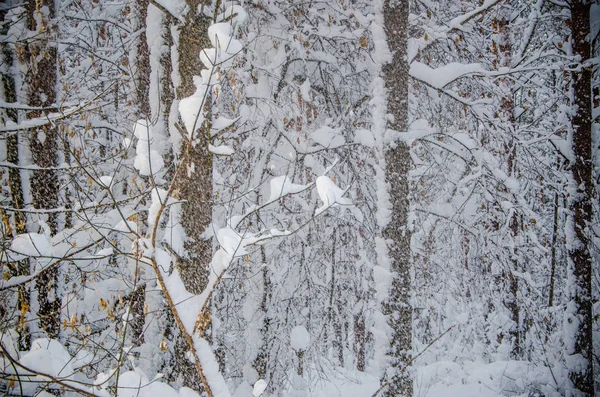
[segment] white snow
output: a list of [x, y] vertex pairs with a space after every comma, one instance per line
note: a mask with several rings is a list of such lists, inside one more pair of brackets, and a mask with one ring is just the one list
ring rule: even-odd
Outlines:
[[345, 144], [345, 140], [342, 134], [341, 129], [336, 128], [332, 128], [326, 125], [325, 125], [311, 133], [312, 139], [318, 144], [324, 147], [333, 149], [341, 146]]
[[234, 154], [235, 150], [228, 146], [224, 145], [218, 146], [214, 146], [211, 144], [208, 145], [209, 152], [210, 152], [216, 155], [226, 156], [230, 156]]
[[306, 79], [302, 85], [301, 84], [300, 89], [301, 95], [303, 100], [310, 103], [311, 99], [310, 93], [311, 87], [310, 81], [307, 77]]
[[476, 63], [472, 64], [451, 63], [434, 69], [423, 63], [419, 62], [412, 62], [410, 66], [410, 70], [409, 72], [411, 76], [425, 82], [430, 85], [436, 88], [441, 89], [461, 77], [466, 75], [480, 73], [484, 71], [481, 65]]
[[136, 157], [134, 161], [134, 167], [139, 170], [140, 174], [146, 176], [154, 175], [164, 168], [164, 161], [162, 157], [156, 149], [156, 143], [153, 135], [152, 127], [147, 120], [138, 120], [134, 126], [134, 134], [138, 139], [136, 147]]
[[270, 189], [270, 193], [269, 198], [266, 202], [272, 202], [277, 200], [289, 194], [294, 194], [302, 191], [307, 189], [306, 185], [295, 184], [286, 176], [279, 176], [271, 179], [269, 183]]
[[319, 214], [328, 208], [340, 205], [351, 205], [353, 204], [351, 199], [343, 197], [347, 190], [341, 190], [328, 176], [319, 176], [316, 181], [317, 192], [321, 201], [323, 202], [323, 205], [317, 209], [315, 215]]
[[21, 260], [27, 257], [50, 257], [54, 255], [50, 238], [46, 234], [32, 233], [16, 235], [11, 244], [11, 259], [15, 261]]
[[296, 351], [305, 351], [309, 348], [311, 339], [308, 330], [303, 326], [300, 325], [293, 328], [290, 333], [290, 343], [292, 348]]
[[368, 147], [374, 147], [375, 145], [375, 140], [372, 131], [365, 129], [358, 129], [355, 131], [354, 142], [362, 145]]
[[263, 394], [267, 387], [267, 382], [263, 379], [259, 379], [254, 385], [253, 389], [252, 394], [253, 397], [259, 397]]

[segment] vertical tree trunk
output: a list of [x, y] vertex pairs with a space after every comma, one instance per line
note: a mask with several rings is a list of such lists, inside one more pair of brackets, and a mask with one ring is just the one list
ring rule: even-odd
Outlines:
[[[186, 233], [187, 239], [184, 244], [188, 257], [179, 262], [179, 270], [186, 289], [191, 293], [200, 294], [207, 285], [212, 254], [212, 240], [205, 237], [205, 231], [210, 227], [212, 220], [212, 157], [208, 149], [210, 134], [210, 116], [206, 115], [206, 122], [193, 132], [192, 143], [184, 142], [179, 157], [183, 163], [184, 172], [179, 174], [175, 182], [180, 199], [185, 200], [181, 210], [181, 223]], [[176, 98], [180, 99], [190, 96], [197, 90], [193, 82], [193, 77], [200, 74], [203, 67], [199, 58], [200, 50], [211, 47], [207, 32], [212, 20], [198, 10], [201, 0], [188, 0], [189, 12], [185, 15], [185, 20], [179, 31], [179, 74], [182, 82], [176, 89]], [[186, 357], [187, 345], [180, 337], [176, 344], [175, 361], [186, 385], [196, 390], [203, 390], [202, 383], [196, 370]], [[210, 112], [210, 97], [207, 97], [204, 111]], [[208, 313], [204, 313], [205, 318], [210, 318]], [[210, 324], [204, 329], [210, 331]], [[206, 337], [211, 335], [200, 335]]]
[[[134, 28], [136, 31], [144, 28], [144, 33], [138, 36], [135, 46], [135, 58], [136, 62], [132, 78], [134, 86], [138, 114], [135, 116], [138, 118], [152, 119], [149, 97], [151, 68], [150, 63], [150, 52], [148, 47], [147, 32], [145, 29], [148, 12], [148, 0], [135, 0], [133, 10], [134, 21], [136, 21]], [[145, 316], [144, 309], [144, 305], [146, 297], [146, 284], [138, 285], [136, 280], [135, 288], [132, 292], [131, 297], [131, 316], [130, 323], [131, 337], [135, 346], [141, 346], [144, 342]], [[161, 92], [161, 106], [165, 101], [169, 90], [163, 89]], [[170, 106], [166, 106], [162, 112], [167, 119]], [[170, 37], [169, 32], [166, 36]]]
[[[266, 379], [269, 365], [268, 360], [269, 354], [269, 333], [271, 321], [270, 315], [268, 311], [269, 307], [272, 303], [272, 283], [270, 277], [270, 271], [268, 266], [264, 266], [262, 269], [263, 285], [263, 292], [260, 309], [263, 315], [262, 320], [262, 325], [260, 329], [260, 333], [262, 337], [262, 345], [253, 363], [253, 367], [257, 371], [259, 378]], [[261, 256], [261, 260], [263, 264], [266, 264], [266, 254], [264, 246], [260, 246]]]
[[[212, 157], [207, 147], [210, 141], [210, 122], [207, 121], [196, 130], [193, 135], [194, 144], [184, 145], [180, 157], [184, 162], [185, 172], [178, 177], [177, 186], [181, 199], [187, 201], [182, 206], [181, 222], [189, 239], [186, 243], [186, 250], [189, 254], [189, 260], [181, 263], [180, 268], [182, 279], [188, 291], [197, 294], [201, 293], [204, 289], [208, 280], [208, 269], [212, 256], [212, 241], [203, 235], [211, 224], [212, 218]], [[190, 10], [180, 31], [179, 56], [179, 73], [181, 77], [181, 84], [177, 89], [177, 98], [181, 99], [191, 95], [195, 92], [196, 88], [193, 83], [193, 76], [198, 75], [203, 67], [199, 59], [201, 49], [212, 47], [208, 37], [207, 30], [211, 22], [210, 18], [195, 12], [200, 1], [188, 0]], [[206, 111], [210, 111], [210, 97], [206, 101]], [[210, 121], [210, 116], [205, 118]]]
[[[408, 371], [412, 356], [412, 307], [410, 301], [411, 277], [411, 262], [410, 235], [407, 224], [409, 207], [408, 190], [408, 174], [411, 162], [408, 146], [403, 142], [396, 142], [385, 151], [386, 175], [392, 207], [391, 218], [384, 232], [387, 243], [393, 277], [389, 299], [384, 308], [392, 332], [389, 354], [391, 369], [388, 373], [386, 396], [412, 396], [413, 390], [412, 379]], [[387, 111], [394, 118], [387, 127], [396, 131], [406, 131], [408, 120], [408, 64], [406, 59], [409, 4], [408, 0], [385, 0], [383, 14], [388, 46], [393, 56], [392, 61], [383, 66], [384, 78], [388, 96]]]
[[365, 316], [363, 310], [358, 314], [354, 315], [354, 351], [356, 359], [356, 369], [359, 371], [364, 372], [365, 370], [366, 359], [365, 354], [366, 332]]
[[[137, 117], [150, 119], [152, 117], [149, 100], [150, 78], [151, 71], [149, 51], [147, 39], [147, 31], [145, 30], [143, 34], [139, 36], [136, 45], [136, 61], [135, 74], [133, 77], [135, 88], [135, 93], [137, 101], [139, 113]], [[134, 4], [135, 10], [135, 16], [138, 22], [136, 29], [145, 29], [146, 23], [148, 4], [148, 0], [136, 0]], [[163, 111], [168, 114], [168, 108]]]
[[[10, 191], [12, 207], [16, 209], [13, 215], [13, 234], [22, 234], [27, 232], [26, 224], [27, 220], [24, 212], [19, 211], [24, 208], [23, 187], [19, 168], [9, 167], [8, 172], [8, 182]], [[19, 286], [17, 292], [17, 305], [16, 312], [20, 313], [19, 324], [17, 328], [18, 338], [18, 345], [20, 350], [29, 350], [31, 341], [29, 327], [25, 320], [30, 304], [30, 295], [28, 286]], [[8, 70], [2, 75], [3, 79], [4, 99], [6, 103], [17, 103], [15, 80], [11, 72], [14, 62], [13, 54], [8, 44], [4, 44], [2, 49], [5, 63]], [[6, 159], [8, 163], [19, 166], [19, 145], [20, 137], [18, 133], [6, 135]], [[30, 262], [27, 258], [16, 263], [11, 270], [11, 276], [25, 276], [30, 274]], [[6, 108], [5, 113], [6, 118], [17, 125], [18, 122], [18, 114], [16, 109]], [[8, 33], [8, 23], [4, 23], [0, 28], [0, 36]], [[0, 15], [0, 21], [4, 21], [6, 10], [1, 10]]]
[[551, 271], [549, 285], [549, 290], [548, 307], [550, 308], [554, 305], [555, 285], [555, 278], [557, 259], [557, 252], [556, 247], [558, 236], [558, 229], [559, 197], [559, 193], [554, 191], [554, 201], [553, 224], [551, 254]]
[[576, 328], [574, 335], [567, 335], [571, 340], [567, 340], [567, 354], [570, 355], [569, 376], [580, 396], [594, 396], [594, 386], [592, 328], [593, 324], [592, 307], [592, 273], [593, 259], [591, 251], [589, 226], [593, 220], [592, 205], [594, 194], [592, 171], [593, 165], [592, 158], [591, 65], [586, 63], [590, 58], [590, 13], [591, 1], [583, 0], [574, 0], [571, 4], [572, 32], [572, 47], [575, 55], [580, 57], [580, 66], [581, 70], [573, 73], [574, 89], [574, 108], [576, 112], [573, 116], [573, 150], [575, 161], [572, 168], [574, 189], [569, 205], [572, 219], [570, 223], [572, 228], [568, 249], [568, 254], [570, 259], [571, 283], [569, 294], [570, 301], [567, 307], [566, 319], [569, 327]]
[[[517, 172], [517, 156], [514, 136], [516, 131], [514, 112], [513, 86], [509, 78], [498, 78], [496, 82], [501, 96], [499, 112], [501, 127], [506, 129], [508, 134], [504, 147], [506, 159], [508, 175], [518, 179]], [[515, 252], [507, 265], [511, 268], [505, 274], [504, 280], [507, 285], [508, 295], [503, 303], [508, 310], [513, 324], [509, 332], [511, 339], [511, 358], [517, 360], [522, 358], [523, 350], [521, 344], [521, 315], [518, 297], [519, 291], [519, 280], [514, 271], [521, 271]], [[497, 39], [493, 44], [497, 46], [493, 51], [496, 55], [495, 68], [503, 67], [510, 68], [512, 56], [512, 40], [510, 34], [510, 14], [512, 10], [509, 0], [505, 7], [501, 8], [495, 21]], [[518, 240], [520, 231], [520, 223], [519, 214], [514, 211], [509, 222], [513, 240]]]
[[[50, 107], [56, 102], [57, 62], [57, 52], [56, 47], [51, 41], [53, 28], [51, 24], [55, 14], [54, 0], [29, 0], [27, 11], [27, 28], [36, 33], [34, 38], [29, 39], [27, 49], [28, 72], [26, 78], [28, 98], [28, 105], [35, 107]], [[59, 188], [57, 172], [53, 169], [57, 164], [58, 138], [58, 128], [50, 123], [41, 127], [32, 129], [29, 138], [29, 144], [34, 164], [41, 169], [32, 172], [31, 181], [32, 203], [36, 209], [57, 209]], [[57, 295], [58, 267], [55, 267], [37, 279], [36, 286], [38, 297], [40, 326], [50, 338], [57, 338], [60, 328], [60, 316], [61, 300]], [[53, 236], [58, 231], [57, 217], [55, 213], [49, 213], [45, 220]], [[39, 110], [28, 111], [28, 118], [34, 118], [43, 117], [45, 111]]]

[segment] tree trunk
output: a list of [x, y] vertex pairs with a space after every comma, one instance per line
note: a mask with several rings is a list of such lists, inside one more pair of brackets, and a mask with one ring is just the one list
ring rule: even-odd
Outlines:
[[[207, 147], [210, 141], [210, 124], [208, 120], [193, 133], [194, 144], [184, 144], [180, 157], [184, 162], [185, 172], [178, 176], [177, 187], [181, 199], [186, 201], [182, 206], [181, 222], [189, 239], [185, 244], [186, 251], [189, 255], [188, 261], [181, 261], [180, 266], [181, 277], [188, 291], [199, 295], [204, 289], [208, 280], [208, 269], [212, 256], [212, 241], [204, 236], [205, 231], [210, 227], [212, 219], [212, 157]], [[181, 77], [181, 84], [177, 89], [177, 98], [181, 99], [192, 95], [196, 89], [193, 83], [193, 76], [198, 75], [203, 67], [199, 59], [201, 49], [212, 47], [206, 32], [212, 20], [203, 15], [191, 11], [187, 14], [185, 22], [180, 31], [179, 56], [179, 73]], [[191, 10], [197, 9], [198, 1], [188, 1]], [[210, 111], [210, 98], [207, 97], [205, 111]], [[210, 116], [205, 118], [210, 121]]]
[[[207, 121], [193, 132], [192, 143], [186, 142], [182, 146], [179, 158], [183, 162], [184, 172], [179, 174], [175, 182], [179, 198], [184, 201], [181, 208], [181, 223], [185, 231], [187, 239], [184, 244], [187, 257], [177, 263], [184, 286], [191, 293], [200, 294], [207, 285], [212, 254], [212, 240], [205, 237], [204, 233], [210, 227], [212, 220], [212, 157], [208, 149], [210, 134], [210, 122]], [[200, 50], [211, 47], [207, 32], [212, 20], [197, 10], [200, 2], [196, 0], [188, 0], [189, 11], [185, 17], [185, 21], [180, 28], [179, 47], [179, 74], [182, 82], [176, 89], [177, 98], [182, 99], [191, 95], [197, 90], [193, 82], [193, 77], [200, 74], [203, 67], [199, 58]], [[196, 390], [203, 390], [203, 385], [195, 368], [186, 357], [187, 347], [183, 339], [179, 338], [176, 343], [175, 359], [184, 384]], [[207, 97], [204, 111], [210, 112], [210, 97]], [[203, 328], [210, 333], [210, 324]], [[205, 332], [204, 337], [210, 338], [210, 334]], [[208, 313], [204, 313], [205, 318], [209, 318]], [[207, 114], [206, 120], [211, 120]]]
[[581, 0], [574, 0], [571, 5], [572, 29], [572, 47], [575, 55], [580, 57], [581, 71], [573, 72], [574, 90], [574, 108], [576, 112], [573, 116], [573, 152], [575, 159], [572, 169], [574, 189], [570, 202], [571, 222], [571, 239], [568, 243], [568, 254], [570, 259], [571, 285], [569, 293], [570, 302], [567, 307], [566, 319], [569, 327], [577, 326], [573, 336], [567, 333], [566, 337], [574, 340], [567, 340], [567, 354], [571, 356], [572, 362], [569, 368], [569, 377], [580, 396], [594, 396], [594, 388], [592, 328], [593, 324], [592, 307], [592, 273], [593, 259], [590, 247], [590, 233], [589, 226], [593, 220], [592, 205], [594, 190], [592, 172], [593, 164], [592, 159], [591, 64], [584, 64], [590, 60], [590, 13], [591, 1]]
[[[407, 223], [409, 207], [408, 174], [411, 163], [409, 149], [404, 142], [396, 142], [385, 150], [386, 175], [392, 207], [392, 214], [384, 232], [386, 240], [393, 277], [389, 299], [384, 306], [384, 312], [388, 317], [388, 321], [392, 334], [388, 354], [392, 371], [388, 371], [386, 396], [412, 396], [413, 392], [412, 379], [408, 371], [412, 356], [412, 307], [410, 301], [411, 277], [411, 263], [410, 234]], [[406, 59], [409, 5], [408, 0], [385, 0], [383, 14], [388, 46], [393, 56], [392, 61], [383, 66], [385, 84], [388, 95], [387, 112], [394, 118], [387, 127], [396, 131], [406, 131], [408, 120], [408, 64]]]
[[[27, 47], [27, 63], [28, 71], [26, 77], [28, 100], [28, 105], [34, 107], [50, 107], [56, 102], [57, 62], [57, 51], [55, 46], [51, 44], [53, 28], [51, 24], [55, 14], [54, 0], [29, 0], [27, 11], [27, 28], [37, 33], [34, 39], [29, 39]], [[41, 169], [32, 171], [31, 182], [32, 204], [37, 209], [54, 209], [58, 207], [58, 195], [59, 191], [58, 176], [54, 168], [57, 164], [58, 138], [58, 128], [50, 123], [41, 127], [32, 129], [29, 136], [29, 145], [33, 161]], [[36, 288], [38, 292], [38, 297], [40, 326], [50, 338], [57, 338], [60, 330], [60, 316], [61, 300], [57, 295], [58, 267], [54, 267], [36, 280]], [[45, 219], [52, 235], [58, 232], [57, 217], [55, 213], [49, 213]], [[27, 115], [30, 119], [44, 117], [44, 112], [40, 110], [31, 110]]]
[[[253, 367], [257, 371], [259, 378], [266, 379], [269, 366], [268, 357], [269, 359], [269, 335], [271, 320], [268, 310], [272, 302], [272, 283], [270, 277], [269, 266], [264, 266], [262, 269], [263, 285], [263, 291], [260, 309], [262, 313], [262, 325], [260, 329], [261, 338], [262, 345], [253, 363]], [[260, 246], [261, 256], [261, 263], [266, 264], [266, 254], [264, 246]]]
[[365, 354], [366, 334], [366, 330], [365, 317], [364, 312], [361, 311], [359, 314], [354, 315], [354, 351], [356, 359], [356, 369], [359, 371], [364, 372], [365, 370], [366, 359]]
[[[518, 180], [517, 169], [517, 158], [515, 136], [516, 127], [514, 113], [513, 85], [509, 78], [498, 78], [496, 82], [499, 88], [500, 97], [500, 108], [498, 112], [500, 116], [501, 128], [505, 128], [508, 136], [504, 146], [508, 175]], [[508, 294], [505, 298], [504, 305], [509, 311], [513, 324], [509, 332], [511, 339], [511, 359], [517, 360], [522, 359], [523, 353], [521, 338], [521, 314], [518, 296], [519, 292], [519, 280], [515, 273], [521, 271], [516, 251], [514, 254], [509, 253], [510, 257], [509, 270], [505, 275], [504, 280], [507, 285]], [[513, 49], [510, 31], [510, 14], [513, 10], [509, 1], [498, 13], [496, 27], [497, 39], [494, 43], [496, 56], [495, 68], [505, 67], [510, 69]], [[521, 229], [521, 223], [517, 212], [513, 211], [509, 224], [515, 244], [515, 251], [519, 248], [517, 243]]]
[[[11, 201], [11, 205], [15, 210], [12, 217], [13, 225], [12, 236], [27, 233], [27, 220], [24, 212], [20, 211], [24, 208], [24, 199], [20, 169], [11, 167], [7, 169]], [[16, 313], [20, 313], [19, 324], [17, 328], [18, 338], [18, 345], [20, 350], [29, 350], [31, 337], [26, 319], [30, 304], [30, 295], [28, 286], [19, 286], [18, 291]], [[8, 103], [17, 103], [15, 80], [11, 70], [14, 64], [13, 52], [5, 42], [2, 49], [5, 63], [8, 70], [2, 75], [3, 79], [4, 101]], [[6, 159], [8, 163], [19, 166], [19, 144], [20, 138], [18, 133], [6, 135]], [[11, 270], [11, 276], [26, 276], [30, 274], [30, 262], [27, 258], [14, 264]], [[16, 109], [6, 108], [5, 117], [13, 123], [18, 124], [18, 114]], [[0, 35], [6, 35], [8, 31], [8, 22], [0, 26]], [[4, 21], [6, 10], [1, 10], [0, 15], [0, 20]]]

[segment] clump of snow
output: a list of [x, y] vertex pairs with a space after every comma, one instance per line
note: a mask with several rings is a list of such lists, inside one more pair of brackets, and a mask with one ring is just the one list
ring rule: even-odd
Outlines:
[[300, 325], [295, 327], [291, 330], [290, 337], [290, 341], [292, 349], [296, 351], [306, 351], [310, 344], [310, 335], [308, 331], [305, 327]]
[[411, 76], [425, 82], [435, 88], [441, 89], [452, 82], [465, 75], [484, 72], [481, 64], [471, 64], [451, 63], [434, 69], [425, 64], [416, 61], [411, 63], [409, 72]]
[[209, 152], [210, 152], [217, 155], [226, 156], [230, 156], [234, 154], [236, 152], [231, 147], [224, 145], [218, 146], [216, 147], [211, 144], [208, 145]]
[[371, 147], [371, 148], [375, 146], [375, 139], [373, 135], [372, 131], [365, 129], [359, 129], [355, 131], [355, 133], [354, 142], [362, 145], [367, 147]]
[[53, 252], [50, 239], [46, 234], [31, 233], [16, 235], [11, 244], [11, 260], [17, 261], [29, 257], [51, 257]]
[[204, 119], [202, 112], [207, 86], [205, 85], [200, 86], [196, 85], [197, 89], [194, 95], [183, 99], [179, 102], [178, 109], [189, 136], [193, 136], [195, 129], [203, 123]]
[[200, 397], [197, 393], [191, 389], [184, 387], [179, 391], [175, 390], [170, 386], [155, 379], [151, 381], [148, 378], [139, 368], [136, 368], [132, 371], [123, 372], [119, 377], [118, 390], [118, 397], [154, 397], [158, 396], [163, 397]]
[[252, 394], [253, 397], [259, 397], [263, 394], [267, 387], [267, 382], [263, 379], [259, 379], [254, 385], [253, 389]]
[[111, 187], [111, 186], [113, 182], [113, 176], [106, 175], [100, 177], [99, 181], [102, 186], [107, 188]]
[[138, 120], [134, 126], [134, 134], [138, 139], [136, 147], [136, 157], [134, 161], [134, 167], [139, 170], [141, 175], [148, 176], [155, 174], [161, 170], [164, 166], [164, 161], [162, 157], [156, 149], [152, 128], [152, 127], [147, 120]]
[[330, 207], [341, 205], [353, 205], [351, 199], [343, 197], [347, 190], [341, 190], [328, 176], [319, 176], [316, 181], [317, 192], [323, 204], [323, 205], [316, 210], [316, 216]]
[[271, 179], [269, 184], [270, 188], [270, 194], [268, 202], [274, 201], [288, 194], [292, 194], [300, 192], [306, 189], [308, 187], [305, 185], [295, 184], [286, 176], [279, 176]]
[[307, 77], [306, 79], [302, 85], [301, 84], [300, 89], [301, 95], [303, 100], [310, 103], [311, 99], [310, 93], [311, 87], [310, 81]]
[[335, 129], [325, 125], [313, 132], [311, 136], [316, 143], [324, 147], [333, 149], [341, 146], [345, 144], [345, 140], [342, 134], [341, 129], [337, 128]]

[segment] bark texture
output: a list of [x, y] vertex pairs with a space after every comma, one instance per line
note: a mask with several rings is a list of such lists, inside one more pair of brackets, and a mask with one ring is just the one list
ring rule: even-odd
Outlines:
[[[51, 107], [56, 101], [57, 63], [57, 51], [55, 46], [51, 43], [53, 31], [52, 21], [55, 13], [54, 0], [30, 0], [27, 5], [27, 26], [29, 30], [37, 33], [27, 42], [27, 65], [28, 69], [26, 79], [28, 98], [28, 105], [34, 107]], [[58, 207], [58, 197], [59, 189], [58, 176], [55, 169], [57, 162], [58, 140], [58, 129], [56, 125], [49, 123], [41, 127], [32, 129], [29, 135], [29, 145], [33, 163], [41, 169], [31, 172], [31, 182], [32, 204], [36, 209], [45, 209], [50, 210]], [[57, 295], [58, 267], [54, 267], [36, 280], [36, 288], [38, 292], [38, 296], [40, 327], [50, 338], [56, 338], [60, 330], [60, 316], [61, 300]], [[58, 232], [58, 226], [56, 214], [50, 212], [45, 219], [52, 235]], [[44, 117], [44, 110], [33, 110], [28, 112], [27, 117], [31, 119]]]
[[578, 324], [573, 350], [568, 352], [579, 364], [569, 367], [569, 376], [580, 396], [594, 396], [593, 350], [592, 335], [593, 320], [592, 305], [592, 275], [593, 259], [590, 247], [590, 235], [589, 226], [593, 220], [592, 203], [594, 195], [592, 149], [592, 111], [591, 82], [592, 72], [590, 64], [585, 64], [590, 58], [590, 13], [591, 1], [583, 0], [574, 0], [571, 5], [572, 27], [572, 44], [574, 55], [578, 55], [582, 64], [580, 71], [573, 73], [574, 89], [574, 108], [576, 112], [573, 118], [573, 150], [575, 162], [572, 168], [574, 185], [577, 189], [570, 202], [570, 207], [574, 236], [567, 253], [572, 263], [572, 276], [574, 284], [571, 288], [571, 301], [575, 307], [575, 313], [568, 313], [567, 321], [574, 321]]
[[[388, 251], [391, 262], [391, 270], [394, 275], [391, 287], [389, 300], [384, 307], [384, 312], [388, 317], [388, 322], [392, 331], [389, 354], [391, 369], [388, 373], [386, 392], [386, 396], [412, 396], [413, 390], [412, 379], [408, 371], [412, 356], [412, 308], [410, 302], [411, 276], [410, 268], [411, 264], [410, 235], [407, 223], [409, 207], [408, 174], [411, 163], [408, 147], [402, 142], [396, 142], [385, 151], [386, 179], [389, 187], [392, 210], [391, 218], [384, 232], [388, 247]], [[392, 61], [382, 67], [388, 96], [388, 113], [394, 118], [388, 125], [388, 128], [398, 131], [406, 131], [408, 120], [408, 64], [406, 59], [409, 5], [408, 0], [384, 0], [384, 26], [387, 36], [388, 46], [393, 55]]]
[[[212, 221], [212, 159], [208, 147], [210, 136], [210, 122], [205, 122], [194, 131], [191, 141], [184, 142], [179, 156], [184, 172], [178, 174], [175, 183], [179, 198], [185, 201], [181, 210], [181, 223], [185, 231], [187, 239], [184, 244], [188, 256], [177, 261], [182, 280], [187, 290], [192, 293], [199, 294], [205, 289], [208, 281], [210, 264], [212, 257], [212, 240], [204, 236]], [[199, 59], [200, 50], [211, 47], [207, 32], [212, 20], [199, 10], [200, 0], [187, 0], [190, 11], [186, 14], [184, 23], [180, 27], [179, 46], [178, 50], [179, 58], [178, 67], [181, 83], [175, 90], [177, 99], [188, 97], [197, 91], [192, 78], [198, 75], [203, 67]], [[195, 367], [190, 364], [186, 356], [188, 348], [181, 337], [177, 337], [175, 352], [175, 359], [184, 384], [196, 390], [204, 390], [202, 382]], [[202, 329], [209, 332], [202, 335], [210, 342], [210, 322]], [[210, 98], [206, 98], [205, 112], [210, 113]], [[210, 313], [203, 313], [205, 319], [210, 319]]]
[[[190, 253], [188, 260], [180, 261], [179, 266], [182, 278], [187, 290], [198, 295], [204, 290], [208, 280], [208, 269], [212, 256], [212, 240], [203, 235], [211, 224], [212, 214], [212, 157], [208, 149], [208, 145], [210, 137], [210, 122], [206, 122], [197, 128], [192, 137], [192, 143], [184, 144], [180, 157], [184, 163], [185, 171], [177, 179], [177, 188], [181, 199], [187, 201], [182, 206], [182, 214], [181, 221], [189, 240], [185, 242], [186, 252]], [[211, 47], [207, 32], [211, 19], [205, 16], [191, 11], [187, 15], [180, 31], [179, 58], [179, 73], [181, 77], [181, 84], [177, 89], [177, 97], [181, 99], [191, 95], [195, 92], [196, 88], [193, 83], [193, 76], [198, 75], [202, 67], [199, 58], [200, 50]], [[197, 9], [198, 2], [190, 1], [189, 5], [191, 10]], [[210, 111], [210, 101], [207, 97], [205, 111]], [[210, 120], [210, 116], [205, 119]]]
[[[25, 213], [21, 211], [24, 207], [23, 185], [19, 168], [10, 167], [7, 171], [8, 175], [8, 187], [10, 191], [11, 205], [14, 211], [11, 215], [12, 230], [6, 230], [10, 234], [4, 237], [10, 239], [15, 235], [27, 233], [27, 220]], [[31, 336], [28, 325], [25, 319], [30, 307], [30, 294], [28, 286], [19, 286], [18, 290], [17, 305], [15, 313], [19, 313], [19, 324], [16, 328], [18, 335], [18, 344], [21, 351], [30, 349]], [[13, 52], [6, 42], [2, 48], [4, 59], [7, 69], [2, 75], [2, 80], [5, 103], [16, 103], [17, 99], [15, 81], [12, 71], [14, 64]], [[20, 140], [19, 133], [6, 135], [6, 159], [8, 163], [19, 166]], [[11, 267], [11, 276], [25, 276], [30, 274], [30, 262], [27, 258], [18, 262]], [[18, 113], [16, 109], [6, 108], [4, 116], [9, 121], [18, 124]], [[8, 31], [8, 24], [3, 24], [0, 28], [0, 35], [6, 35]], [[0, 20], [5, 21], [6, 9], [0, 12]]]

